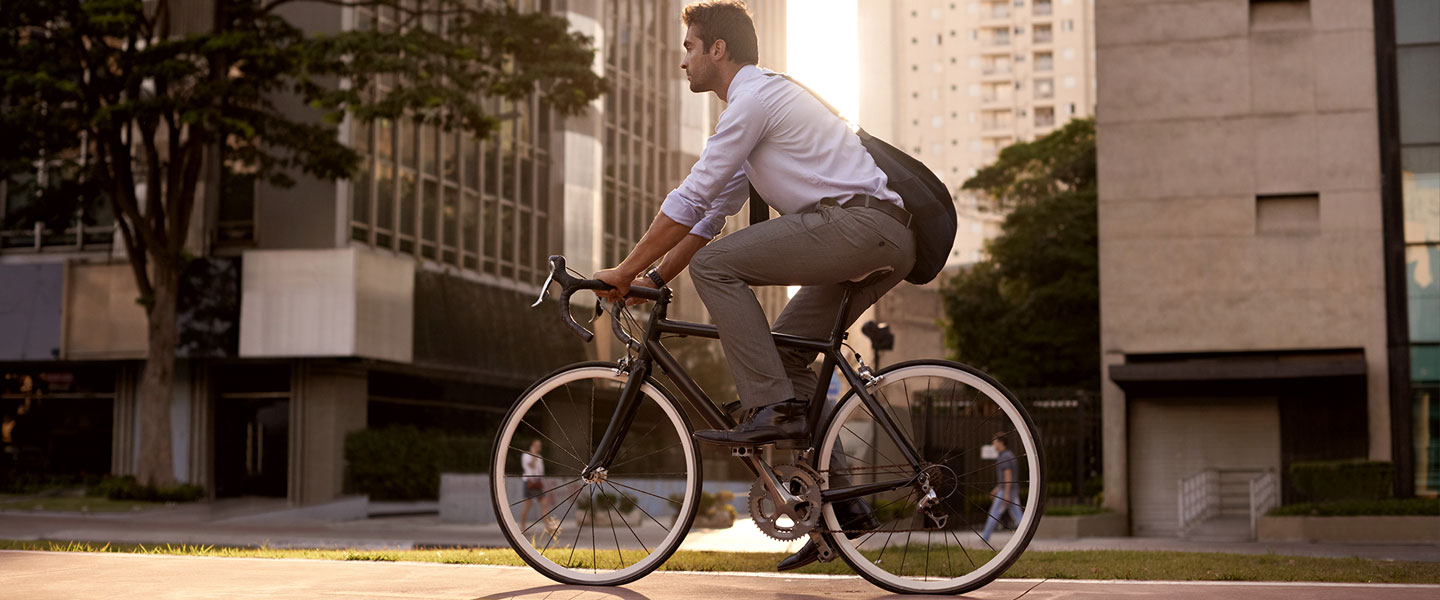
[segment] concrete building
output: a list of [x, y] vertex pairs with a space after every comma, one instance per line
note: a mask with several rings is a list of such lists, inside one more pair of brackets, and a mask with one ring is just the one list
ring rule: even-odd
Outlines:
[[[562, 253], [583, 274], [615, 264], [642, 234], [666, 193], [683, 179], [713, 127], [708, 97], [690, 93], [681, 70], [681, 0], [517, 0], [520, 10], [550, 10], [593, 39], [599, 51], [594, 68], [609, 79], [610, 91], [584, 115], [560, 119], [534, 101], [489, 101], [490, 112], [502, 119], [499, 132], [487, 140], [402, 121], [345, 122], [340, 135], [366, 157], [359, 175], [348, 181], [301, 180], [293, 189], [275, 189], [245, 181], [221, 180], [216, 162], [200, 196], [192, 253], [199, 257], [186, 273], [172, 425], [176, 478], [204, 486], [218, 496], [271, 495], [302, 503], [328, 501], [343, 492], [345, 434], [362, 428], [399, 424], [488, 434], [513, 399], [534, 379], [571, 361], [615, 356], [615, 345], [599, 326], [597, 345], [584, 345], [548, 312], [528, 308], [546, 274], [546, 256]], [[82, 224], [60, 232], [25, 222], [0, 236], [0, 405], [8, 419], [25, 407], [15, 431], [34, 435], [25, 449], [52, 474], [134, 473], [136, 448], [135, 390], [146, 349], [145, 320], [112, 215], [86, 214]], [[316, 32], [395, 25], [387, 11], [311, 3], [286, 8], [292, 21]], [[692, 292], [680, 291], [673, 317], [702, 320], [705, 313]], [[0, 215], [18, 214], [25, 201], [0, 189]], [[777, 33], [762, 20], [762, 38], [783, 51], [783, 20]], [[784, 13], [784, 1], [765, 0], [761, 14]]]
[[994, 213], [972, 195], [958, 193], [958, 187], [978, 169], [993, 162], [1004, 146], [1041, 137], [1072, 118], [1094, 115], [1093, 2], [1084, 0], [993, 0], [953, 2], [946, 0], [908, 0], [900, 2], [860, 0], [861, 124], [927, 163], [956, 194], [960, 220], [951, 264], [969, 264], [981, 259], [984, 242], [998, 234], [1003, 215]]
[[1105, 505], [1127, 515], [1133, 535], [1178, 534], [1179, 483], [1207, 470], [1219, 474], [1224, 495], [1227, 473], [1238, 474], [1240, 486], [1267, 473], [1276, 478], [1282, 501], [1295, 497], [1286, 470], [1295, 461], [1361, 458], [1395, 463], [1395, 493], [1435, 495], [1437, 488], [1437, 381], [1440, 377], [1440, 302], [1437, 295], [1437, 243], [1440, 239], [1440, 82], [1440, 4], [1416, 0], [1184, 0], [1153, 2], [1118, 0], [1098, 3], [1096, 21], [1099, 85], [1099, 217], [1102, 321]]

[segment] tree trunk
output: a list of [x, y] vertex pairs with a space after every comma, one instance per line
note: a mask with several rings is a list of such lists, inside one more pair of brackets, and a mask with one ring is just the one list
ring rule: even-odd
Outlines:
[[178, 328], [176, 317], [180, 269], [170, 261], [154, 260], [153, 265], [153, 299], [148, 311], [148, 352], [137, 396], [139, 401], [138, 412], [141, 445], [139, 455], [138, 478], [142, 483], [163, 486], [175, 485], [170, 409], [173, 397], [175, 357], [178, 340]]

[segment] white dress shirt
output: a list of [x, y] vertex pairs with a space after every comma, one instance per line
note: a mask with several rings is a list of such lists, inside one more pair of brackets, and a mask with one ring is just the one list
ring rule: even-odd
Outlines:
[[681, 185], [668, 194], [661, 206], [661, 212], [680, 224], [691, 226], [691, 233], [710, 239], [719, 233], [727, 216], [737, 213], [748, 197], [748, 183], [782, 215], [812, 210], [821, 199], [832, 198], [842, 201], [856, 195], [869, 195], [904, 206], [899, 196], [887, 187], [888, 180], [847, 123], [829, 111], [819, 100], [795, 83], [748, 64], [738, 71], [727, 90], [728, 106], [721, 114], [714, 134], [710, 137], [700, 158]]

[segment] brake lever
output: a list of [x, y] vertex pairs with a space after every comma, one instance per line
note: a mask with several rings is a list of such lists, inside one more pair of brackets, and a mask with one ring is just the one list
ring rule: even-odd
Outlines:
[[603, 309], [602, 300], [597, 296], [596, 300], [594, 313], [591, 317], [587, 323], [591, 324], [603, 314]]
[[540, 294], [536, 301], [530, 307], [538, 307], [548, 295], [548, 291], [549, 287], [553, 281], [555, 273], [555, 270], [552, 264], [552, 268], [542, 286]]

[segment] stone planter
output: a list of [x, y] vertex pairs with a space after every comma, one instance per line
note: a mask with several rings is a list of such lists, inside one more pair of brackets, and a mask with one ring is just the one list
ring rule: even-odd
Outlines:
[[1440, 516], [1266, 516], [1260, 518], [1257, 524], [1257, 540], [1263, 542], [1330, 542], [1343, 543], [1358, 542], [1381, 543], [1440, 543]]
[[1087, 537], [1122, 537], [1128, 535], [1128, 521], [1125, 514], [1108, 512], [1094, 515], [1060, 516], [1042, 516], [1035, 537], [1039, 539], [1073, 539]]

